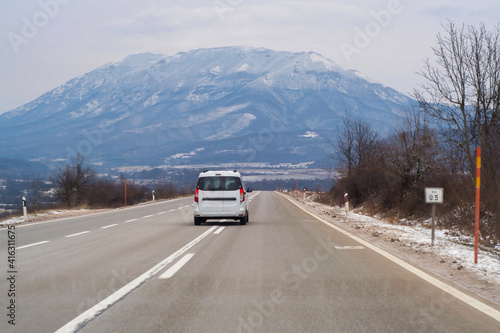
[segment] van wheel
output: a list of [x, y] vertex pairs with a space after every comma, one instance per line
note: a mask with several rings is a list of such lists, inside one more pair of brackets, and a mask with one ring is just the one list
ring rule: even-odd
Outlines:
[[203, 219], [195, 217], [194, 218], [194, 224], [198, 226], [199, 225], [201, 225], [201, 220]]
[[248, 224], [249, 220], [249, 212], [247, 212], [246, 217], [246, 221]]
[[248, 220], [248, 211], [247, 213], [244, 217], [240, 218], [240, 225], [246, 225], [246, 224]]

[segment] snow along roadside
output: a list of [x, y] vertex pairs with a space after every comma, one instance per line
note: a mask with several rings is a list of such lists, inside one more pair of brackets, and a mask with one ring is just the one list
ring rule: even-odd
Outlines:
[[297, 200], [300, 205], [330, 222], [390, 252], [447, 280], [471, 291], [495, 303], [500, 305], [500, 256], [484, 251], [479, 252], [478, 264], [474, 264], [474, 249], [469, 246], [458, 244], [459, 236], [451, 236], [456, 234], [445, 230], [436, 230], [435, 246], [431, 247], [431, 230], [420, 226], [394, 225], [375, 218], [352, 212], [346, 217], [344, 208], [330, 206], [314, 202], [310, 200], [301, 198]]

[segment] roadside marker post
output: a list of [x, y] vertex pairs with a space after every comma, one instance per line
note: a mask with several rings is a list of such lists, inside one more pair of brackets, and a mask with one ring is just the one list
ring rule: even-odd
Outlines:
[[436, 204], [443, 204], [443, 200], [444, 192], [443, 188], [425, 188], [425, 202], [432, 205], [432, 222], [431, 241], [431, 245], [434, 246], [435, 238], [435, 220], [436, 208]]
[[348, 216], [349, 208], [348, 193], [345, 193], [344, 196], [345, 201], [346, 217]]
[[155, 192], [156, 191], [152, 190], [152, 201], [155, 202]]
[[24, 218], [27, 218], [27, 202], [26, 197], [23, 196], [22, 198], [22, 202], [23, 214]]

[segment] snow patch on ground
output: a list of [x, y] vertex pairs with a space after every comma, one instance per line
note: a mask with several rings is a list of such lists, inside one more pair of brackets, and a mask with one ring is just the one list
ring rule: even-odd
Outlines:
[[237, 72], [247, 72], [249, 68], [249, 65], [246, 63], [244, 63], [244, 64], [240, 66], [237, 70]]
[[421, 267], [451, 282], [459, 285], [500, 305], [500, 256], [491, 251], [479, 250], [478, 264], [474, 264], [474, 249], [472, 245], [473, 239], [459, 234], [455, 231], [436, 229], [434, 246], [431, 245], [431, 231], [428, 221], [421, 222], [409, 220], [402, 221], [405, 225], [388, 223], [379, 218], [367, 216], [360, 213], [351, 211], [346, 218], [345, 207], [334, 207], [318, 203], [313, 201], [314, 195], [300, 193], [298, 200], [309, 210], [325, 219], [378, 246], [400, 257], [413, 264], [417, 264]]
[[500, 283], [500, 258], [485, 251], [479, 251], [478, 264], [474, 264], [474, 247], [457, 243], [458, 239], [464, 237], [454, 236], [457, 233], [446, 230], [435, 230], [435, 243], [433, 247], [431, 244], [431, 229], [416, 225], [412, 226], [398, 225], [393, 225], [375, 218], [355, 213], [350, 212], [347, 220], [354, 222], [360, 222], [368, 226], [376, 227], [380, 232], [396, 234], [400, 242], [404, 242], [409, 247], [424, 252], [430, 252], [442, 256], [454, 258], [458, 267], [462, 267], [483, 275], [487, 273], [488, 277], [498, 283]]
[[209, 141], [225, 139], [230, 137], [234, 134], [240, 132], [244, 129], [249, 126], [252, 121], [256, 119], [255, 115], [248, 113], [244, 113], [237, 116], [237, 120], [233, 124], [231, 127], [214, 135], [210, 136], [204, 139]]
[[180, 153], [172, 155], [169, 159], [180, 159], [178, 158], [184, 159], [189, 158], [196, 155], [199, 152], [204, 150], [204, 148], [199, 148], [187, 153]]
[[34, 214], [28, 214], [27, 218], [20, 216], [9, 218], [0, 222], [0, 227], [5, 227], [8, 225], [14, 225], [23, 223], [28, 222], [35, 222], [39, 220], [51, 219], [60, 218], [64, 215], [76, 215], [85, 214], [91, 211], [87, 209], [81, 209], [79, 210], [66, 210], [68, 211], [59, 210], [49, 211], [44, 213]]
[[332, 70], [336, 68], [336, 65], [330, 60], [316, 53], [311, 53], [310, 56], [311, 61], [314, 62], [323, 64], [328, 70]]
[[96, 116], [99, 115], [103, 110], [104, 109], [100, 106], [100, 102], [97, 100], [92, 100], [86, 104], [79, 109], [79, 112], [69, 112], [72, 117], [72, 118], [76, 118], [81, 117], [87, 114], [93, 113], [95, 117]]
[[158, 103], [158, 99], [159, 95], [160, 92], [157, 92], [154, 94], [146, 100], [143, 104], [145, 107], [154, 105]]
[[221, 73], [221, 69], [220, 66], [217, 66], [213, 68], [210, 70], [211, 75], [212, 74], [217, 75]]

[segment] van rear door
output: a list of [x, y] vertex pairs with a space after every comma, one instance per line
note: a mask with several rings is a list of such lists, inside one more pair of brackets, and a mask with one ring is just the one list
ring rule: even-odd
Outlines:
[[225, 199], [224, 204], [224, 212], [238, 212], [240, 205], [240, 190], [242, 187], [241, 181], [239, 177], [225, 177], [224, 186], [225, 189], [224, 194]]
[[242, 188], [240, 177], [222, 176], [209, 176], [207, 177], [200, 177], [198, 181], [197, 187], [199, 190], [199, 207], [201, 211], [208, 212], [234, 212], [239, 209], [240, 201], [240, 188]]
[[224, 193], [220, 190], [222, 182], [222, 177], [200, 177], [198, 181], [197, 187], [199, 190], [199, 207], [201, 211], [206, 212], [219, 212], [223, 211], [224, 207]]

